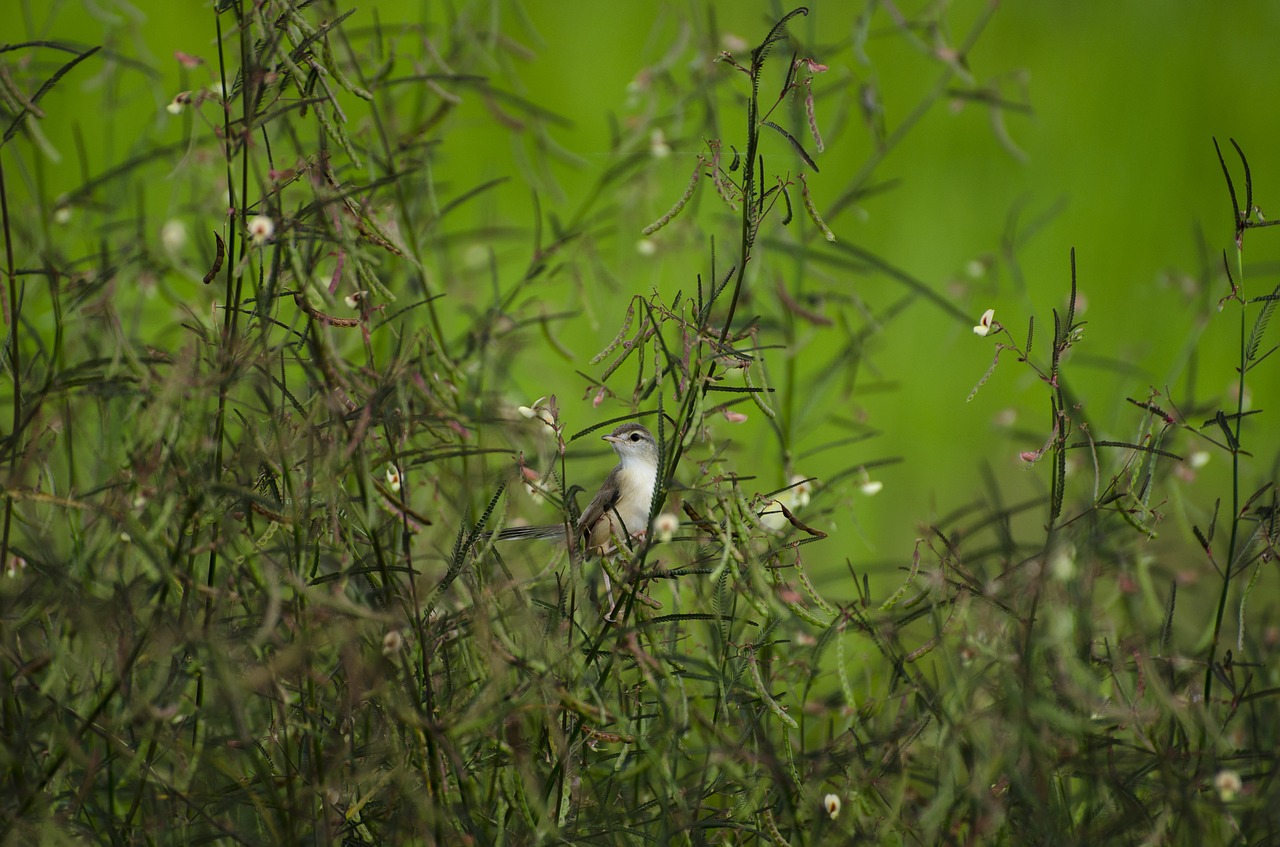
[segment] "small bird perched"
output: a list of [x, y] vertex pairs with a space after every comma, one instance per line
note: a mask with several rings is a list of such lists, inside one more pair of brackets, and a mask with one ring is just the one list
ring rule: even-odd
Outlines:
[[[599, 490], [582, 513], [574, 528], [575, 538], [585, 544], [587, 553], [592, 555], [610, 551], [614, 548], [613, 539], [625, 539], [647, 530], [650, 508], [658, 473], [659, 449], [655, 438], [643, 425], [629, 421], [601, 438], [611, 443], [620, 460], [606, 478]], [[563, 537], [564, 525], [509, 527], [498, 534], [498, 540]]]

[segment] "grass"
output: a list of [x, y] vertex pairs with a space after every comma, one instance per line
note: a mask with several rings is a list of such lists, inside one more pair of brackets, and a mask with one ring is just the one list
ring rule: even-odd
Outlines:
[[[90, 167], [75, 190], [52, 197], [41, 98], [104, 56], [56, 42], [10, 44], [6, 93], [0, 167], [6, 296], [0, 644], [4, 843], [843, 844], [1268, 844], [1279, 832], [1274, 589], [1277, 513], [1273, 427], [1246, 400], [1254, 369], [1273, 367], [1267, 326], [1278, 296], [1243, 261], [1245, 241], [1267, 238], [1243, 149], [1218, 154], [1232, 210], [1222, 271], [1201, 281], [1222, 294], [1219, 320], [1239, 321], [1235, 397], [1185, 402], [1172, 390], [1133, 395], [1124, 435], [1087, 416], [1073, 358], [1079, 347], [1105, 347], [1078, 315], [1076, 256], [1063, 263], [1064, 310], [1033, 320], [996, 315], [985, 337], [995, 361], [969, 399], [988, 403], [996, 369], [1022, 368], [1044, 392], [1045, 418], [1023, 460], [1044, 484], [1037, 494], [988, 471], [974, 500], [928, 524], [888, 589], [849, 559], [844, 589], [819, 591], [805, 557], [840, 540], [832, 529], [892, 456], [823, 465], [796, 433], [804, 413], [838, 416], [866, 379], [870, 342], [919, 300], [973, 323], [973, 310], [832, 229], [832, 213], [889, 187], [874, 178], [920, 121], [957, 86], [997, 112], [1014, 108], [972, 77], [964, 60], [989, 22], [983, 15], [946, 51], [927, 46], [947, 33], [942, 19], [894, 20], [890, 35], [930, 56], [943, 76], [891, 133], [869, 112], [870, 154], [828, 210], [816, 203], [827, 114], [838, 132], [854, 132], [859, 91], [823, 85], [827, 57], [792, 33], [807, 10], [781, 15], [755, 42], [679, 78], [667, 68], [648, 81], [669, 110], [704, 105], [714, 117], [688, 175], [644, 233], [647, 250], [682, 239], [706, 248], [675, 293], [633, 293], [610, 315], [617, 336], [589, 362], [570, 362], [597, 418], [585, 429], [556, 395], [521, 417], [521, 373], [560, 356], [586, 316], [545, 307], [547, 280], [575, 285], [604, 259], [613, 240], [636, 238], [637, 194], [666, 187], [652, 170], [671, 153], [644, 122], [618, 133], [610, 162], [572, 213], [506, 213], [477, 228], [461, 212], [490, 198], [501, 181], [456, 182], [436, 147], [473, 132], [478, 100], [486, 133], [513, 132], [534, 152], [521, 176], [534, 185], [553, 176], [555, 112], [518, 94], [519, 44], [475, 7], [423, 28], [412, 62], [401, 61], [392, 32], [339, 8], [227, 2], [207, 10], [217, 54], [186, 69], [214, 81], [173, 101], [188, 136]], [[679, 529], [595, 561], [552, 545], [503, 545], [490, 539], [533, 493], [571, 519], [601, 475], [584, 468], [600, 430], [638, 417], [662, 442], [660, 482], [650, 512], [679, 515]], [[828, 266], [893, 278], [901, 295], [882, 307], [815, 282]], [[1170, 503], [1186, 496], [1206, 506], [1192, 545], [1152, 546]], [[776, 452], [743, 457], [722, 426], [747, 412], [767, 420]], [[177, 168], [180, 196], [158, 239], [156, 176]], [[1207, 454], [1229, 460], [1222, 489], [1192, 484]], [[826, 457], [869, 437], [853, 424]], [[803, 345], [822, 356], [817, 370], [791, 355]], [[15, 173], [31, 200], [11, 205]], [[1211, 578], [1213, 599], [1186, 594]]]

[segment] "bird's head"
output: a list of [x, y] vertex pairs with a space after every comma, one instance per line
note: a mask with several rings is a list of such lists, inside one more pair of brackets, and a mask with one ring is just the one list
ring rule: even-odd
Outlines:
[[620, 425], [607, 435], [602, 436], [603, 440], [610, 442], [624, 464], [634, 461], [656, 466], [658, 459], [658, 445], [652, 434], [641, 424], [629, 422]]

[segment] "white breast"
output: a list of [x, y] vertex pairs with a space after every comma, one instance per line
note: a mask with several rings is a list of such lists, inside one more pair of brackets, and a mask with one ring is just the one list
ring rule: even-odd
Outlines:
[[620, 488], [626, 494], [618, 499], [615, 509], [625, 524], [627, 533], [632, 535], [647, 530], [648, 517], [656, 480], [656, 468], [653, 464], [632, 459], [622, 461]]

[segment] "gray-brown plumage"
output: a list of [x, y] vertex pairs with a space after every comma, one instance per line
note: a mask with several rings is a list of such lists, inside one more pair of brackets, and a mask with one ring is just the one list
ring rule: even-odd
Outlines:
[[[602, 439], [611, 443], [620, 460], [607, 477], [575, 525], [575, 538], [584, 544], [588, 554], [593, 555], [615, 549], [615, 539], [623, 540], [645, 531], [658, 471], [659, 446], [651, 433], [641, 423], [623, 423]], [[500, 531], [499, 540], [563, 537], [563, 525], [515, 527]]]

